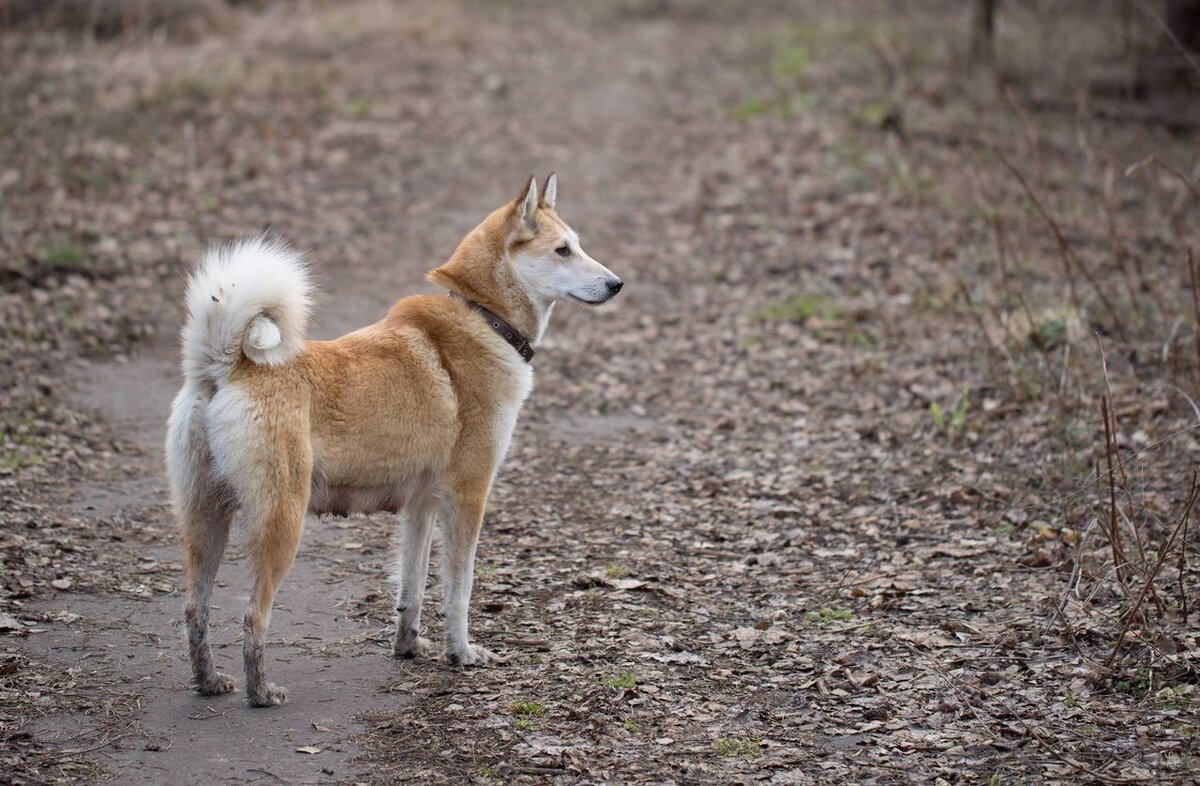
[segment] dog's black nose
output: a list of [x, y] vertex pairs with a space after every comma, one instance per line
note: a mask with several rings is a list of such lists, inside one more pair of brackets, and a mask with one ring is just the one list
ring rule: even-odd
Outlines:
[[623, 286], [623, 280], [614, 277], [605, 281], [610, 295], [614, 295], [618, 293]]

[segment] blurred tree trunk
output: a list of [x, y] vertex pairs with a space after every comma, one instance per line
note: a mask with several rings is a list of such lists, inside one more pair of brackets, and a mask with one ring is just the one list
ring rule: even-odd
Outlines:
[[0, 31], [13, 28], [58, 29], [108, 38], [130, 31], [161, 29], [181, 38], [193, 38], [203, 32], [227, 23], [228, 13], [224, 0], [0, 0]]
[[[1133, 93], [1137, 98], [1145, 98], [1155, 93], [1170, 93], [1179, 89], [1200, 87], [1200, 75], [1197, 71], [1196, 60], [1194, 53], [1200, 52], [1200, 0], [1167, 0], [1159, 8], [1165, 10], [1165, 15], [1156, 18], [1159, 25], [1165, 25], [1171, 35], [1160, 35], [1154, 45], [1143, 51], [1137, 59]], [[1185, 50], [1182, 54], [1179, 47]]]
[[1200, 0], [1167, 0], [1166, 24], [1173, 34], [1183, 46], [1192, 51], [1200, 51]]
[[991, 65], [994, 61], [994, 44], [995, 12], [999, 0], [975, 0], [970, 48], [971, 63], [982, 65]]

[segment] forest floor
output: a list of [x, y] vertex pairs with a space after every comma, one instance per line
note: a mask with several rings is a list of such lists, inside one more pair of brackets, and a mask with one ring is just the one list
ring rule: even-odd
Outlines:
[[[1197, 243], [1195, 92], [1077, 102], [1080, 55], [1104, 51], [1119, 34], [1097, 20], [1096, 41], [1054, 35], [1076, 17], [1030, 20], [1018, 4], [1001, 27], [998, 73], [964, 68], [964, 4], [926, 2], [901, 15], [890, 2], [741, 4], [385, 2], [271, 4], [186, 40], [137, 35], [87, 44], [56, 34], [0, 34], [0, 776], [6, 782], [721, 783], [1166, 783], [1197, 777], [1200, 526], [1180, 528], [1199, 451], [1195, 330], [1185, 249]], [[269, 227], [309, 250], [321, 283], [315, 337], [331, 337], [376, 319], [396, 297], [432, 289], [422, 279], [486, 213], [546, 171], [558, 170], [560, 210], [594, 255], [627, 281], [621, 296], [600, 309], [559, 307], [535, 364], [536, 382], [487, 510], [472, 608], [472, 636], [509, 659], [486, 670], [390, 659], [389, 516], [312, 519], [272, 621], [267, 670], [291, 695], [281, 709], [249, 709], [240, 694], [206, 699], [191, 692], [181, 633], [180, 560], [160, 463], [164, 420], [177, 385], [182, 278], [205, 244]], [[219, 575], [212, 624], [217, 665], [238, 678], [246, 564], [234, 550]], [[1109, 452], [1098, 407], [1107, 391], [1118, 419]], [[1097, 468], [1120, 456], [1119, 483]]]

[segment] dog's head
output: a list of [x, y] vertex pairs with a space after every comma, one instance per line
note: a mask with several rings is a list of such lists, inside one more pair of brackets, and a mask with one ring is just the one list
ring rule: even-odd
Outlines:
[[531, 177], [522, 193], [509, 204], [507, 218], [506, 255], [515, 279], [532, 300], [548, 303], [565, 298], [593, 305], [608, 301], [621, 290], [623, 283], [619, 277], [588, 255], [581, 247], [578, 234], [555, 212], [557, 189], [556, 174], [550, 173], [539, 195], [536, 179]]

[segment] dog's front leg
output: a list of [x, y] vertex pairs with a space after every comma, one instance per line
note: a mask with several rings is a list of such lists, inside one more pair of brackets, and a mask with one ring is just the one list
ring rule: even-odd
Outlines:
[[410, 658], [428, 655], [432, 650], [432, 644], [425, 638], [419, 635], [422, 607], [427, 581], [431, 545], [435, 516], [434, 501], [414, 505], [405, 514], [397, 532], [397, 626], [393, 642], [393, 656], [400, 658]]
[[443, 578], [446, 656], [451, 663], [459, 665], [481, 665], [501, 659], [497, 654], [481, 646], [470, 643], [468, 632], [468, 612], [473, 580], [475, 552], [481, 527], [488, 486], [484, 486], [483, 492], [475, 495], [457, 494], [441, 519], [443, 534], [442, 572]]

